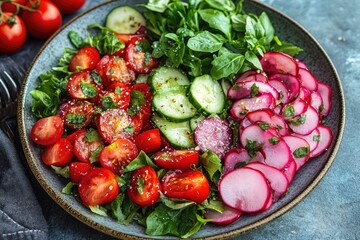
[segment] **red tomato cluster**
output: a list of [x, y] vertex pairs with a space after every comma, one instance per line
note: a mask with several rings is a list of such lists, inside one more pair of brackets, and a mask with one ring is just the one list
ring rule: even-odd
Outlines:
[[110, 202], [115, 199], [120, 190], [117, 181], [117, 175], [122, 175], [125, 167], [138, 156], [139, 152], [154, 153], [154, 162], [160, 167], [168, 171], [161, 181], [155, 170], [149, 166], [141, 167], [133, 172], [127, 190], [127, 194], [133, 201], [141, 206], [149, 206], [158, 201], [161, 192], [168, 197], [185, 199], [200, 203], [206, 199], [209, 193], [209, 183], [201, 171], [191, 169], [192, 166], [198, 167], [199, 155], [196, 150], [176, 150], [171, 148], [161, 135], [159, 129], [154, 128], [150, 120], [152, 94], [147, 83], [133, 83], [138, 74], [149, 73], [157, 66], [158, 60], [154, 58], [149, 59], [139, 46], [149, 43], [144, 35], [129, 35], [119, 34], [118, 38], [125, 43], [125, 48], [114, 54], [101, 56], [95, 48], [88, 46], [79, 49], [70, 62], [70, 68], [73, 72], [67, 81], [67, 91], [70, 98], [63, 101], [56, 116], [52, 116], [38, 120], [31, 129], [30, 137], [35, 143], [45, 147], [41, 155], [44, 164], [62, 167], [69, 166], [69, 173], [71, 181], [78, 184], [79, 195], [85, 205], [96, 205]]
[[81, 8], [85, 2], [85, 0], [19, 0], [6, 0], [0, 2], [1, 6], [0, 17], [0, 53], [15, 53], [23, 46], [27, 38], [28, 34], [39, 39], [47, 39], [62, 26], [62, 14], [65, 14], [74, 12]]

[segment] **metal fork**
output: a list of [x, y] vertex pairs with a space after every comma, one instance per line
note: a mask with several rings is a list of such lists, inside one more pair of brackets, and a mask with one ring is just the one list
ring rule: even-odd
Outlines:
[[24, 69], [16, 64], [10, 57], [0, 57], [0, 127], [13, 142], [15, 142], [15, 131], [17, 127], [15, 119], [17, 108], [17, 103], [18, 95], [21, 85], [22, 79], [24, 75]]

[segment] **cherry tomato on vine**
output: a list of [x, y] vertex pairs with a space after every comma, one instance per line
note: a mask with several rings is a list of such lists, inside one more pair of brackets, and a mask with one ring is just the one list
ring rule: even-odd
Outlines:
[[52, 145], [56, 143], [61, 137], [64, 132], [64, 124], [62, 119], [58, 116], [51, 116], [49, 117], [48, 117], [37, 120], [33, 126], [30, 133], [30, 138], [37, 144], [44, 146]]
[[128, 194], [131, 200], [141, 206], [151, 206], [159, 199], [161, 187], [157, 174], [154, 169], [149, 166], [144, 166], [134, 171], [131, 177], [130, 184], [128, 190]]
[[12, 17], [11, 19], [12, 13], [8, 12], [3, 12], [1, 17], [0, 26], [0, 53], [8, 53], [8, 54], [17, 52], [24, 44], [26, 40], [27, 36], [27, 32], [26, 27], [23, 20], [18, 16], [14, 16], [13, 20]]
[[77, 11], [83, 6], [86, 1], [87, 0], [50, 0], [55, 3], [55, 4], [59, 9], [61, 13], [66, 14], [72, 13]]
[[179, 170], [167, 172], [163, 178], [162, 183], [162, 191], [164, 195], [170, 198], [185, 199], [199, 204], [203, 202], [208, 197], [210, 190], [209, 182], [201, 171], [189, 169], [184, 171]]
[[90, 206], [99, 205], [111, 202], [115, 199], [119, 192], [119, 188], [117, 179], [116, 175], [109, 170], [104, 168], [94, 168], [84, 176], [81, 178], [78, 189], [80, 198], [84, 204]]
[[1, 5], [1, 9], [3, 12], [7, 12], [14, 13], [16, 12], [16, 4], [22, 5], [25, 6], [28, 1], [29, 0], [12, 0], [12, 2], [8, 2], [4, 3]]
[[[55, 4], [47, 0], [41, 0], [38, 7], [33, 11], [23, 10], [21, 15], [24, 20], [25, 24], [30, 35], [36, 38], [43, 39], [47, 39], [61, 27], [62, 23], [62, 16], [59, 10]], [[29, 1], [26, 6], [31, 8], [31, 4]]]

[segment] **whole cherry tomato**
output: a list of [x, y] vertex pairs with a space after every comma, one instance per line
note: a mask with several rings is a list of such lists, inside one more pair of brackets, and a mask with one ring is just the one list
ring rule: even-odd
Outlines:
[[150, 206], [154, 204], [158, 200], [160, 196], [161, 186], [157, 174], [154, 169], [149, 166], [144, 166], [134, 171], [131, 177], [130, 184], [128, 190], [128, 194], [131, 200], [141, 206]]
[[189, 169], [184, 171], [179, 170], [167, 172], [163, 178], [162, 183], [162, 191], [164, 195], [170, 198], [185, 199], [199, 204], [203, 202], [208, 197], [210, 190], [209, 182], [201, 171]]
[[116, 175], [109, 170], [104, 168], [94, 168], [84, 176], [81, 178], [78, 189], [80, 197], [84, 204], [90, 206], [99, 205], [111, 202], [115, 199], [119, 192], [119, 188], [117, 179]]
[[[41, 0], [38, 7], [33, 11], [24, 10], [21, 15], [25, 22], [29, 34], [36, 38], [43, 39], [47, 39], [61, 27], [62, 23], [62, 18], [61, 14], [59, 10], [55, 4], [47, 0]], [[31, 7], [30, 1], [26, 6]]]
[[7, 12], [3, 12], [1, 17], [0, 26], [0, 52], [3, 53], [14, 53], [18, 51], [24, 44], [26, 40], [27, 36], [27, 32], [26, 27], [22, 19], [18, 16], [13, 16], [15, 17], [11, 19], [12, 13]]
[[54, 2], [59, 9], [61, 13], [66, 14], [72, 13], [77, 11], [78, 10], [83, 6], [86, 1], [87, 0], [52, 0], [50, 1]]

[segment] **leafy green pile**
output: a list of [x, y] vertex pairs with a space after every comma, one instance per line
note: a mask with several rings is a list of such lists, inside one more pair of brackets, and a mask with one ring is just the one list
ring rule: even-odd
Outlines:
[[250, 69], [262, 69], [258, 57], [262, 56], [264, 52], [275, 50], [284, 52], [293, 56], [298, 53], [301, 49], [289, 43], [280, 41], [275, 32], [270, 20], [265, 12], [259, 16], [243, 13], [243, 0], [239, 1], [236, 5], [230, 0], [190, 0], [186, 2], [175, 0], [149, 0], [147, 4], [138, 5], [146, 9], [144, 14], [148, 21], [148, 29], [156, 41], [153, 42], [153, 56], [158, 57], [166, 57], [166, 65], [183, 68], [187, 70], [189, 74], [195, 77], [205, 74], [210, 74], [215, 81], [224, 78], [231, 79], [238, 74]]

